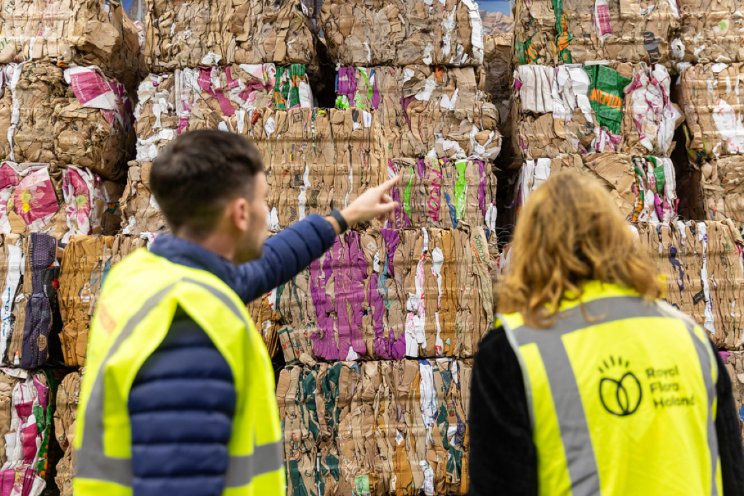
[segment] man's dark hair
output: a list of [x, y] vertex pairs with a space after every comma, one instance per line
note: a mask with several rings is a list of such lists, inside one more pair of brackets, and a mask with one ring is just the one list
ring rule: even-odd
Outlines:
[[255, 176], [263, 171], [263, 162], [255, 145], [247, 139], [237, 134], [215, 130], [203, 130], [184, 133], [156, 157], [151, 170], [150, 187], [159, 206], [172, 230], [186, 229], [191, 235], [207, 235], [212, 231], [223, 208], [228, 201], [239, 196], [249, 196], [253, 188]]

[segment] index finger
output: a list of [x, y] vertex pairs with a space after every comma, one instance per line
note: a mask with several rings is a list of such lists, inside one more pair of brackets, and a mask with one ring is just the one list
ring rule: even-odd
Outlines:
[[392, 187], [398, 183], [400, 179], [400, 178], [399, 174], [380, 185], [380, 188], [386, 191], [390, 190]]

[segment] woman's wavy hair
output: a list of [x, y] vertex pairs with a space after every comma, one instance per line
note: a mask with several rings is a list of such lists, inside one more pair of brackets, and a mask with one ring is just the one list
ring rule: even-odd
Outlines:
[[655, 299], [663, 295], [664, 285], [648, 256], [641, 250], [630, 229], [613, 200], [600, 182], [585, 174], [570, 170], [554, 174], [545, 183], [532, 193], [519, 215], [511, 247], [510, 262], [505, 279], [496, 292], [498, 311], [502, 313], [520, 312], [529, 326], [539, 328], [552, 327], [559, 303], [570, 295], [573, 300], [582, 296], [582, 283], [593, 280], [617, 284], [638, 291], [644, 298]]

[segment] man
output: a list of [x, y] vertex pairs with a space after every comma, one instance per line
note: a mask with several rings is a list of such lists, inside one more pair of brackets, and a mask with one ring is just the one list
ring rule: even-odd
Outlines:
[[706, 332], [685, 315], [658, 299], [665, 288], [602, 184], [572, 171], [556, 174], [530, 196], [516, 224], [507, 276], [498, 291], [498, 327], [484, 338], [474, 361], [469, 419], [471, 446], [471, 495], [666, 495], [741, 494], [744, 487], [742, 447], [729, 377]]
[[274, 379], [269, 356], [244, 304], [292, 278], [332, 245], [336, 236], [352, 225], [389, 214], [397, 205], [387, 194], [398, 178], [368, 190], [341, 212], [334, 211], [327, 218], [313, 215], [267, 240], [267, 182], [256, 146], [238, 135], [217, 131], [199, 131], [182, 135], [154, 161], [151, 176], [151, 189], [174, 235], [158, 237], [149, 250], [136, 251], [113, 268], [105, 281], [91, 325], [86, 371], [82, 384], [75, 442], [77, 461], [74, 491], [76, 496], [116, 496], [277, 495], [285, 493], [280, 424], [274, 392]]

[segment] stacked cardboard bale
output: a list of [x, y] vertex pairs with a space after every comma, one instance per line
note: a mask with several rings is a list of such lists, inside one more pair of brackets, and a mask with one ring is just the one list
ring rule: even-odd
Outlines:
[[339, 362], [309, 366], [292, 366], [283, 370], [277, 388], [277, 398], [284, 423], [285, 447], [289, 478], [290, 494], [461, 494], [467, 488], [467, 446], [466, 415], [469, 409], [471, 366], [468, 361], [442, 358], [438, 359], [365, 362]]
[[738, 93], [744, 73], [744, 63], [695, 64], [684, 69], [680, 77], [680, 99], [683, 105], [688, 133], [688, 147], [694, 165], [700, 169], [701, 196], [706, 218], [715, 220], [731, 218], [739, 223], [744, 222], [744, 198], [741, 183], [744, 178], [744, 122], [742, 118], [742, 107], [744, 100]]
[[[122, 221], [118, 205], [135, 145], [132, 114], [135, 88], [145, 73], [137, 28], [125, 15], [120, 2], [23, 0], [2, 2], [0, 10], [0, 218], [0, 284], [2, 288], [0, 362], [6, 369], [0, 382], [5, 383], [5, 374], [12, 374], [10, 416], [0, 417], [0, 432], [6, 433], [0, 477], [3, 493], [35, 496], [52, 483], [55, 450], [50, 450], [52, 417], [59, 366], [78, 367], [84, 362], [88, 317], [107, 266], [95, 266], [95, 261], [111, 261], [111, 246], [127, 245], [123, 239], [100, 236], [117, 232]], [[69, 453], [60, 465], [58, 481], [70, 477]], [[64, 353], [59, 356], [58, 340], [63, 342]], [[60, 305], [57, 299], [58, 287], [64, 297]], [[75, 395], [75, 384], [67, 389]]]
[[383, 163], [374, 163], [382, 179], [398, 174], [402, 177], [391, 196], [401, 204], [390, 220], [341, 235], [332, 248], [309, 268], [256, 305], [256, 310], [273, 320], [263, 328], [277, 330], [287, 368], [280, 372], [278, 395], [283, 418], [289, 494], [461, 494], [467, 492], [467, 395], [471, 357], [492, 319], [491, 248], [495, 244], [496, 184], [490, 161], [500, 152], [499, 112], [487, 95], [481, 20], [475, 2], [456, 0], [435, 5], [425, 2], [323, 2], [317, 18], [331, 62], [338, 65], [335, 88], [337, 109], [380, 127]]

